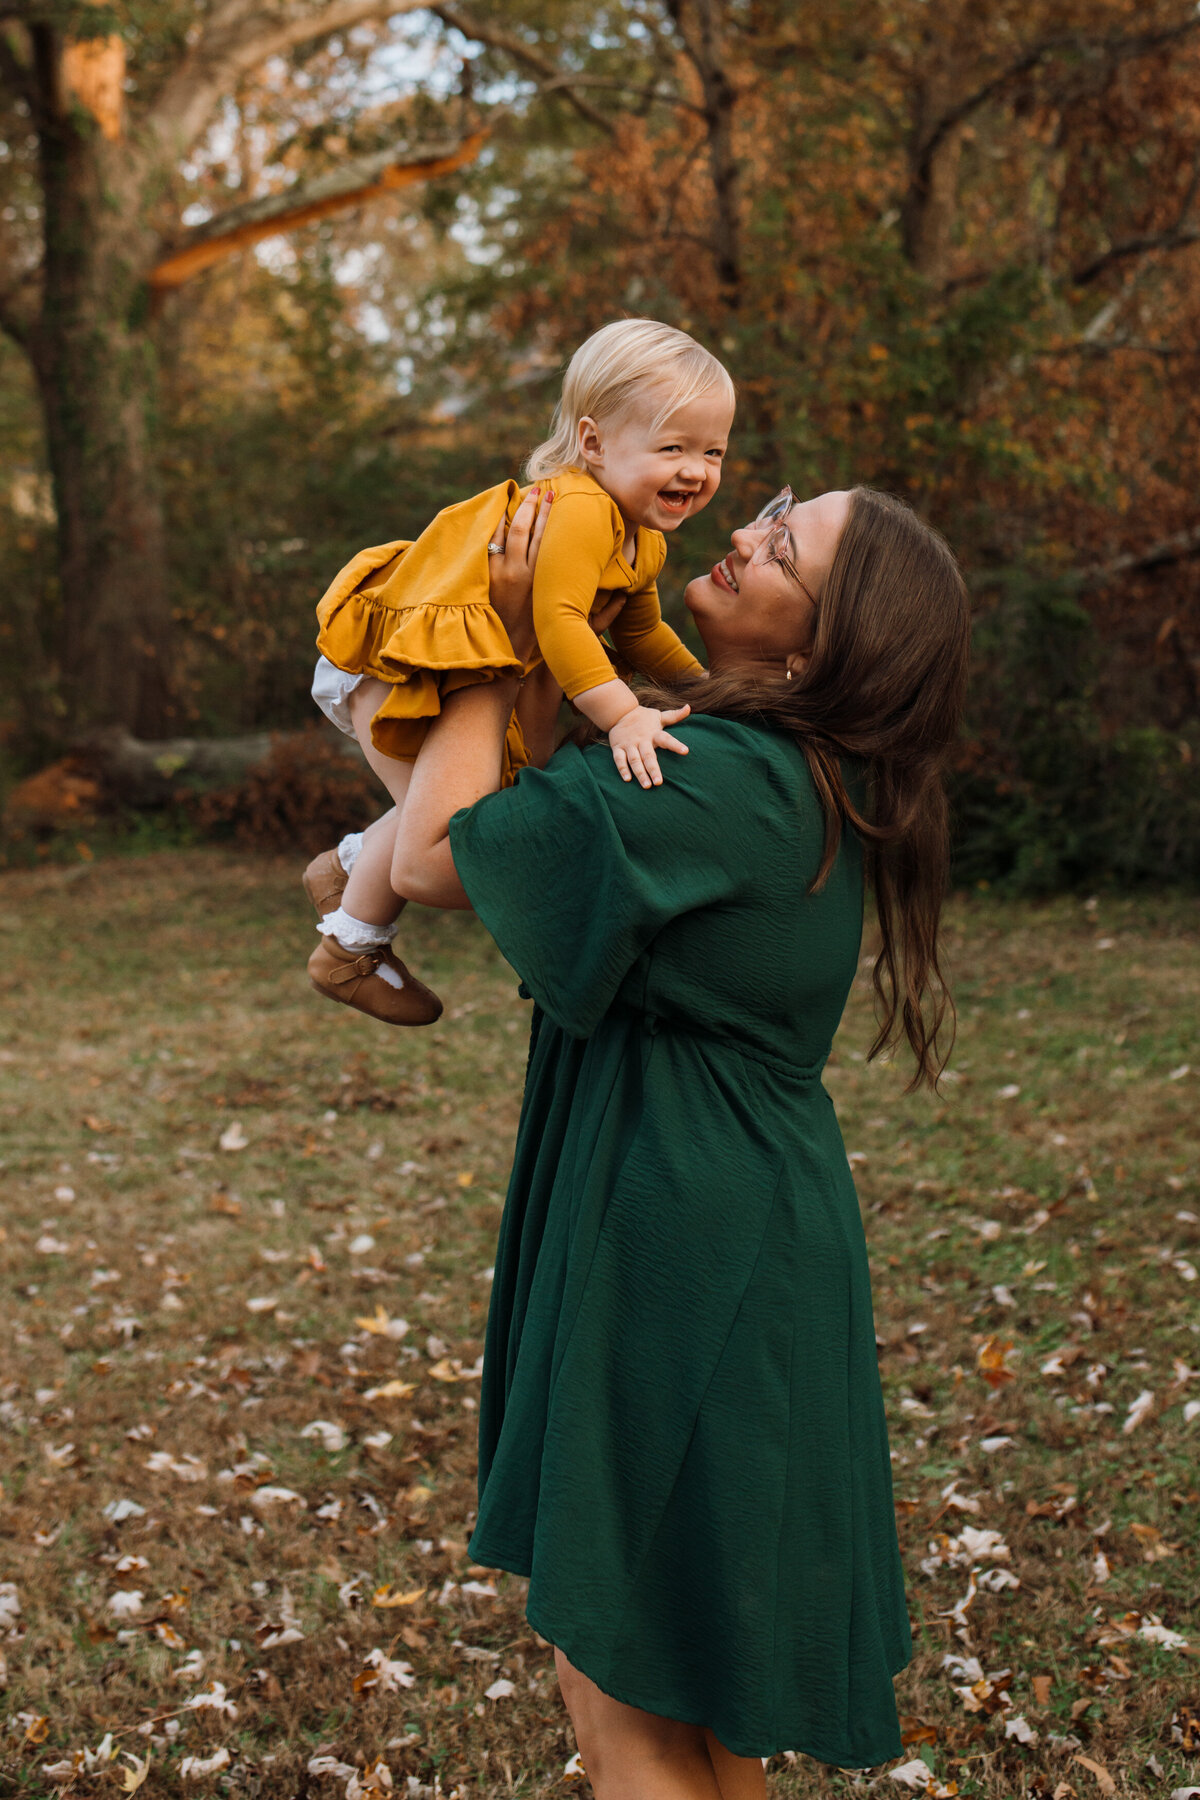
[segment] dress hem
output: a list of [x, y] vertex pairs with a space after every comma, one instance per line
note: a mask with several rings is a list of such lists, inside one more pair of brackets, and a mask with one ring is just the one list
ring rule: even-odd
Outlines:
[[[681, 1709], [674, 1703], [648, 1704], [644, 1697], [620, 1690], [607, 1679], [601, 1680], [586, 1665], [590, 1660], [585, 1651], [582, 1661], [568, 1640], [569, 1635], [553, 1626], [526, 1602], [525, 1613], [527, 1621], [539, 1635], [564, 1653], [572, 1664], [610, 1698], [644, 1711], [682, 1723], [711, 1729], [722, 1745], [732, 1754], [761, 1760], [790, 1751], [807, 1756], [828, 1766], [848, 1770], [862, 1770], [878, 1768], [904, 1753], [900, 1744], [866, 1761], [845, 1759], [799, 1741], [764, 1747], [745, 1747], [705, 1719]], [[514, 1552], [496, 1554], [496, 1549], [477, 1551], [472, 1544], [470, 1550], [473, 1560], [482, 1567], [500, 1569], [529, 1580], [532, 1572], [525, 1558]], [[888, 1670], [892, 1678], [908, 1667], [912, 1659], [911, 1653]]]

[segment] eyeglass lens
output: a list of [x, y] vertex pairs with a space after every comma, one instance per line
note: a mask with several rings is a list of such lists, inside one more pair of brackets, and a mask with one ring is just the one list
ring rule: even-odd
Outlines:
[[786, 487], [762, 508], [756, 518], [754, 523], [762, 523], [785, 517], [795, 502], [791, 487]]

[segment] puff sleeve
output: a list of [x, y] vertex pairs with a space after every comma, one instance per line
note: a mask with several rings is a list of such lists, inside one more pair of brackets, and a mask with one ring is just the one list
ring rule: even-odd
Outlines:
[[638, 958], [664, 926], [684, 913], [734, 899], [747, 881], [746, 866], [726, 825], [736, 792], [720, 740], [726, 722], [704, 717], [678, 728], [690, 742], [689, 756], [664, 758], [663, 786], [649, 790], [622, 781], [605, 746], [561, 748], [545, 770], [525, 769], [515, 787], [486, 797], [450, 820], [450, 841], [456, 868], [476, 912], [543, 1011], [572, 1036], [587, 1038], [600, 1022]]

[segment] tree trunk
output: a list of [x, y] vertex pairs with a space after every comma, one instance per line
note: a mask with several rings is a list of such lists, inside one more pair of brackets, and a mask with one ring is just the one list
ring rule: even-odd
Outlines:
[[157, 368], [145, 308], [144, 276], [154, 241], [143, 226], [136, 173], [125, 155], [67, 113], [41, 132], [46, 239], [42, 311], [27, 343], [42, 403], [58, 519], [62, 621], [60, 651], [64, 693], [74, 724], [122, 724], [140, 733], [159, 734], [169, 719], [169, 611], [165, 565], [165, 533], [152, 439]]
[[961, 126], [947, 123], [946, 81], [930, 79], [918, 83], [912, 96], [908, 179], [900, 213], [905, 255], [918, 272], [936, 286], [945, 282], [949, 271], [958, 205], [958, 183], [962, 141]]
[[713, 199], [711, 238], [713, 260], [723, 306], [731, 315], [737, 312], [742, 300], [742, 268], [740, 238], [739, 166], [733, 147], [733, 124], [737, 95], [729, 75], [722, 35], [724, 10], [720, 0], [669, 0], [668, 10], [686, 54], [700, 81], [706, 145]]

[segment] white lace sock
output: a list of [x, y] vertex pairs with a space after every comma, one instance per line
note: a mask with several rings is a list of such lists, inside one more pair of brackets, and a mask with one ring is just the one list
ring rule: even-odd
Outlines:
[[351, 872], [363, 845], [363, 832], [353, 832], [345, 835], [337, 846], [337, 854], [343, 868], [347, 874]]
[[397, 922], [381, 925], [359, 920], [340, 907], [324, 917], [317, 928], [321, 935], [333, 936], [344, 950], [356, 953], [389, 945], [396, 934]]

